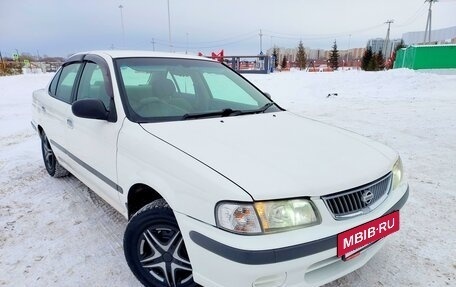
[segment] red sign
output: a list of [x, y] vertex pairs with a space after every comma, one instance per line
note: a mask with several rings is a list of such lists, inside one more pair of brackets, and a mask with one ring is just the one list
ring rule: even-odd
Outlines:
[[359, 249], [367, 245], [391, 234], [399, 230], [399, 211], [397, 211], [379, 218], [341, 233], [337, 237], [337, 256], [340, 257], [355, 250]]

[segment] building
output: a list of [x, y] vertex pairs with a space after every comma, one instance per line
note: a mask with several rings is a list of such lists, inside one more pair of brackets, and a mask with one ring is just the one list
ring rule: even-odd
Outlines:
[[[308, 60], [324, 60], [329, 59], [331, 50], [317, 49], [312, 49], [305, 47], [305, 52]], [[351, 60], [361, 59], [366, 49], [364, 48], [352, 48], [348, 50], [339, 50], [340, 59], [344, 59]], [[289, 48], [277, 47], [279, 50], [279, 59], [280, 61], [283, 57], [285, 55], [289, 61], [293, 62], [296, 61], [297, 48]], [[273, 50], [272, 48], [267, 50], [267, 55], [272, 55]]]
[[[431, 31], [431, 43], [443, 44], [456, 43], [456, 26], [447, 28], [434, 30]], [[404, 40], [404, 44], [408, 46], [409, 45], [421, 44], [425, 42], [424, 37], [425, 31], [419, 31], [417, 32], [410, 32], [402, 34], [402, 39]]]
[[385, 42], [383, 38], [377, 38], [373, 39], [369, 39], [367, 43], [366, 47], [370, 47], [373, 53], [378, 53], [379, 51], [383, 51], [384, 42]]
[[368, 40], [366, 47], [371, 47], [373, 53], [378, 53], [380, 50], [386, 59], [387, 58], [391, 57], [392, 53], [400, 43], [401, 43], [402, 39], [390, 39], [387, 44], [386, 42], [385, 44], [385, 39], [381, 38], [374, 38], [376, 39], [372, 39]]
[[[329, 65], [329, 61], [331, 50], [315, 49], [311, 49], [305, 46], [305, 51], [307, 58], [307, 66], [319, 71], [321, 67]], [[348, 50], [339, 50], [339, 63], [340, 67], [359, 68], [360, 64], [360, 61], [364, 54], [366, 48], [352, 48]], [[279, 51], [278, 59], [280, 66], [284, 56], [286, 56], [290, 67], [296, 66], [297, 56], [297, 48], [290, 48], [276, 47]], [[267, 50], [267, 55], [272, 55], [273, 51], [273, 47]]]

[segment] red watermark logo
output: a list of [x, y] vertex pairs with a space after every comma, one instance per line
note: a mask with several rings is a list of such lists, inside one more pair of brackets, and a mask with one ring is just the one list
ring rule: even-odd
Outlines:
[[338, 234], [337, 239], [337, 256], [340, 257], [352, 251], [356, 250], [391, 234], [399, 230], [399, 211], [397, 211], [369, 222], [344, 232]]

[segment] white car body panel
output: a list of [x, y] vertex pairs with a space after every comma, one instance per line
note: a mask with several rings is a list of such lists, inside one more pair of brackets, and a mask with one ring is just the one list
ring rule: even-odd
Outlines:
[[[160, 192], [174, 210], [204, 221], [215, 226], [214, 205], [223, 198], [241, 201], [252, 201], [251, 197], [242, 189], [202, 163], [158, 138], [151, 135], [138, 124], [126, 120], [123, 128], [119, 136], [118, 164], [119, 180], [119, 185], [126, 189], [137, 183], [145, 184]], [[121, 195], [126, 202], [127, 192]]]
[[388, 173], [397, 159], [397, 155], [389, 148], [381, 147], [381, 152], [368, 140], [358, 135], [286, 112], [272, 113], [238, 117], [207, 119], [177, 122], [142, 124], [146, 130], [202, 161], [241, 186], [256, 200], [299, 197], [303, 195], [310, 196], [320, 196], [345, 190], [368, 183]]

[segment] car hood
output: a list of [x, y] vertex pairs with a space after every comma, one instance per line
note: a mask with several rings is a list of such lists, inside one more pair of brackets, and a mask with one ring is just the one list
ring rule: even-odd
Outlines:
[[284, 111], [283, 112], [171, 122], [141, 124], [143, 128], [151, 134], [163, 140], [205, 164], [235, 183], [249, 193], [253, 200], [262, 200], [308, 196], [319, 196], [349, 189], [368, 183], [388, 173], [397, 158], [397, 154], [389, 148], [359, 135]]

